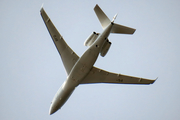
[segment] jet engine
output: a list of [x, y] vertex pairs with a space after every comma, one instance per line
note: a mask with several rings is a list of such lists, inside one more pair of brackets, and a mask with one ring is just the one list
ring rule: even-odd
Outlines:
[[91, 46], [97, 38], [99, 34], [99, 33], [94, 32], [85, 40], [84, 45], [87, 46]]
[[106, 40], [104, 43], [100, 52], [100, 55], [103, 57], [106, 55], [111, 45], [111, 41], [110, 43], [109, 40]]

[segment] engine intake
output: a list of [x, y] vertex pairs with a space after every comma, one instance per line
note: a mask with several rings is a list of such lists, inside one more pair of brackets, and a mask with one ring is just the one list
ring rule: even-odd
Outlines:
[[85, 40], [84, 45], [87, 46], [91, 46], [97, 38], [99, 34], [99, 33], [94, 32]]

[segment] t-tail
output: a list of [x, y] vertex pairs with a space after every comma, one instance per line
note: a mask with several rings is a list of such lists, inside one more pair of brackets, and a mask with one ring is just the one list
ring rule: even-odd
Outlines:
[[103, 29], [104, 29], [111, 23], [113, 23], [114, 24], [112, 28], [111, 33], [115, 33], [126, 34], [132, 34], [134, 33], [136, 29], [128, 27], [118, 24], [114, 23], [115, 18], [116, 20], [117, 14], [114, 16], [112, 21], [110, 21], [110, 20], [98, 5], [97, 4], [94, 8], [94, 10], [100, 22]]

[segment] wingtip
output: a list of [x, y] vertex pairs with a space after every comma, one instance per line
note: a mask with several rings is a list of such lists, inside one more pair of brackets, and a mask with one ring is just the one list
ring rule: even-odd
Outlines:
[[42, 3], [41, 8], [43, 8], [44, 4], [45, 3]]
[[43, 7], [44, 3], [42, 3], [40, 11], [41, 12], [45, 9]]
[[156, 80], [155, 78], [151, 84], [153, 84], [158, 78], [157, 76]]
[[96, 7], [100, 7], [99, 6], [97, 3], [94, 8], [95, 9]]

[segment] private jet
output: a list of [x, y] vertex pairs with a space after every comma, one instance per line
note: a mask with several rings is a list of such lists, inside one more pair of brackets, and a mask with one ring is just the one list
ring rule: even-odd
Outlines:
[[89, 37], [85, 40], [84, 45], [88, 47], [88, 49], [84, 52], [82, 56], [80, 57], [70, 48], [56, 28], [49, 17], [42, 6], [40, 13], [45, 24], [54, 43], [60, 55], [67, 74], [67, 78], [61, 86], [55, 95], [52, 101], [50, 106], [49, 113], [50, 115], [54, 113], [62, 107], [71, 95], [77, 86], [83, 84], [104, 83], [125, 84], [142, 84], [147, 85], [152, 84], [154, 83], [156, 79], [148, 79], [137, 77], [131, 76], [115, 73], [109, 72], [96, 67], [94, 65], [99, 55], [103, 57], [106, 55], [111, 45], [111, 43], [107, 37], [111, 34], [109, 33], [126, 34], [133, 34], [135, 31], [135, 29], [118, 24], [114, 22], [117, 16], [117, 14], [116, 14], [111, 21], [98, 5], [95, 5], [94, 10], [100, 22], [103, 29], [102, 33], [92, 32]]

